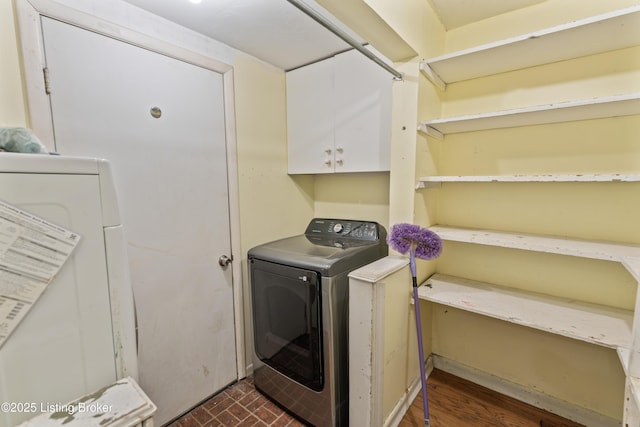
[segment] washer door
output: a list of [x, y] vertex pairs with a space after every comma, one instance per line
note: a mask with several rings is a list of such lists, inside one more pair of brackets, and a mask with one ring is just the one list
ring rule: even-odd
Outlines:
[[255, 259], [251, 259], [251, 280], [255, 353], [261, 361], [290, 378], [315, 391], [320, 391], [323, 387], [322, 328], [320, 290], [320, 275], [316, 272]]

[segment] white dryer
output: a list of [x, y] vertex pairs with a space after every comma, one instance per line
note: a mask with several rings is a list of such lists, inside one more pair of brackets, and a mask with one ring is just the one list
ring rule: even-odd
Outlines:
[[16, 411], [0, 411], [0, 427], [13, 426], [36, 415], [31, 410], [45, 408], [49, 405], [62, 404], [101, 388], [127, 376], [137, 379], [137, 363], [134, 309], [123, 228], [120, 218], [116, 194], [108, 162], [104, 160], [33, 154], [0, 153], [0, 200], [80, 235], [81, 240], [57, 275], [0, 348], [0, 402], [16, 403]]

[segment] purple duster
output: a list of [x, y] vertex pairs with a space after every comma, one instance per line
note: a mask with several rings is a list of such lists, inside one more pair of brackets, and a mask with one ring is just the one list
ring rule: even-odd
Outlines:
[[435, 233], [427, 229], [413, 224], [401, 223], [392, 226], [387, 240], [390, 246], [399, 253], [406, 254], [413, 246], [415, 249], [415, 256], [422, 259], [433, 259], [438, 257], [442, 251], [442, 242], [439, 236]]
[[412, 275], [413, 291], [413, 295], [415, 303], [415, 313], [421, 376], [422, 394], [425, 427], [430, 427], [424, 359], [420, 313], [418, 301], [418, 290], [415, 258], [428, 259], [433, 259], [438, 257], [442, 251], [442, 242], [440, 237], [435, 233], [427, 229], [416, 225], [403, 223], [392, 226], [389, 234], [387, 240], [390, 246], [395, 250], [403, 254], [410, 253], [410, 266]]

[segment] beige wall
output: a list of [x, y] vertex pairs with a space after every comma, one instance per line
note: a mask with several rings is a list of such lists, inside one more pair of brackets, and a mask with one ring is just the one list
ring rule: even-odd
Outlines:
[[616, 419], [621, 419], [623, 410], [624, 373], [615, 351], [574, 340], [569, 340], [556, 335], [451, 308], [435, 305], [433, 316], [433, 348], [435, 353], [453, 360], [461, 364], [502, 378], [536, 392], [555, 397]]
[[293, 176], [287, 175], [285, 76], [283, 71], [255, 60], [250, 56], [239, 53], [234, 60], [234, 69], [240, 209], [241, 236], [246, 334], [245, 338], [247, 364], [251, 363], [253, 344], [247, 274], [247, 251], [258, 244], [301, 233], [314, 215], [314, 181], [312, 176], [305, 175]]
[[385, 172], [377, 173], [335, 174], [318, 175], [315, 177], [314, 206], [314, 216], [319, 217], [369, 220], [378, 222], [388, 229], [389, 223], [389, 174]]

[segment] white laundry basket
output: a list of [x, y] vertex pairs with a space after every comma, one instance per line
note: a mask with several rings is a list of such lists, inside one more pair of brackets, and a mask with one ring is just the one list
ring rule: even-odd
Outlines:
[[43, 402], [41, 407], [45, 412], [19, 425], [19, 427], [107, 427], [153, 427], [153, 416], [157, 408], [132, 378], [127, 377], [97, 391], [67, 404], [63, 404], [51, 402]]

